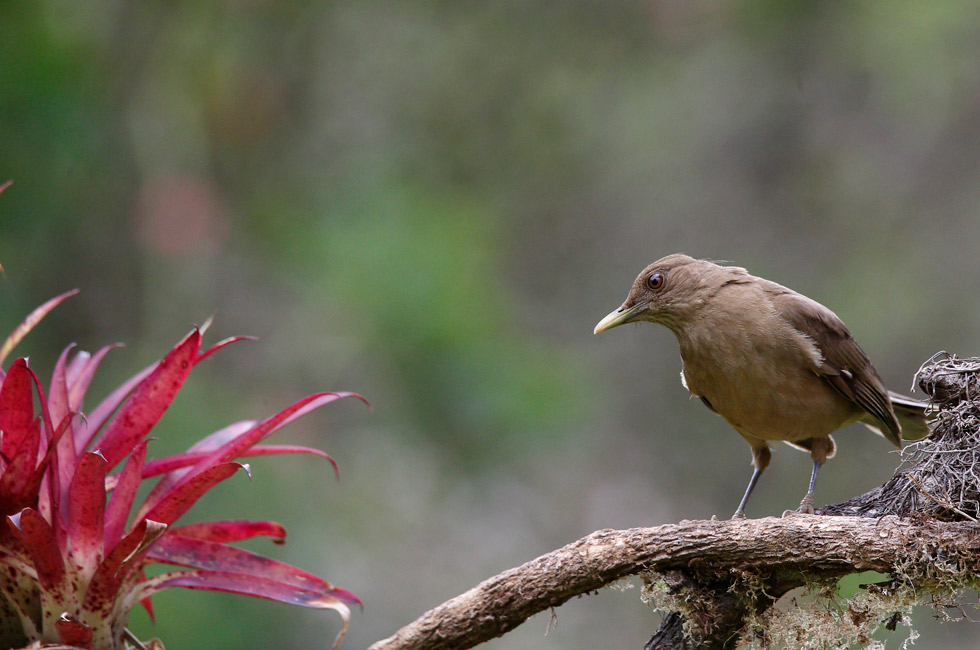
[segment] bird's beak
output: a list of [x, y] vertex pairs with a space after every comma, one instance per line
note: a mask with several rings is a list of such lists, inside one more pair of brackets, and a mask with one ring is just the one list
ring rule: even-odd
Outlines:
[[648, 308], [648, 303], [640, 303], [628, 308], [622, 307], [604, 317], [594, 328], [594, 334], [600, 333], [630, 321], [639, 314]]

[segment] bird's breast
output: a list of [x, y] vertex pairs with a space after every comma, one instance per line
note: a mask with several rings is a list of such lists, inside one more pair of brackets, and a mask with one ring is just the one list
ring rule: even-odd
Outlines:
[[815, 373], [822, 359], [812, 340], [780, 320], [761, 321], [757, 312], [755, 322], [730, 318], [726, 323], [710, 323], [704, 328], [693, 327], [676, 333], [680, 344], [685, 384], [692, 394], [703, 398], [744, 437], [750, 440], [796, 440], [824, 436], [857, 419], [861, 412]]

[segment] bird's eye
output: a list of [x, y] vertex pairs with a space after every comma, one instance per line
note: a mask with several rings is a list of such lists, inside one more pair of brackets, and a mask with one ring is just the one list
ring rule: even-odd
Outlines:
[[646, 280], [647, 287], [653, 290], [659, 290], [663, 286], [665, 279], [663, 273], [652, 273]]

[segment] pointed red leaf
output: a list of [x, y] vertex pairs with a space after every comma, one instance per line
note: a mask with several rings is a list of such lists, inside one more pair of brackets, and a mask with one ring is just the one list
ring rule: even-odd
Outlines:
[[92, 649], [93, 631], [88, 625], [67, 613], [63, 613], [55, 625], [56, 630], [59, 642], [65, 645], [73, 648]]
[[292, 566], [242, 549], [203, 539], [190, 538], [167, 534], [161, 538], [148, 554], [148, 559], [184, 567], [224, 572], [270, 580], [299, 589], [313, 592], [330, 593], [336, 597], [354, 604], [361, 604], [359, 599], [348, 591], [336, 587], [315, 575]]
[[42, 444], [47, 443], [46, 451], [52, 445], [56, 445], [54, 454], [50, 454], [48, 471], [46, 475], [49, 489], [47, 495], [41, 495], [38, 505], [42, 514], [50, 517], [60, 548], [64, 549], [65, 535], [62, 519], [58, 515], [60, 505], [65, 498], [73, 467], [60, 460], [57, 451], [57, 441], [63, 435], [71, 435], [71, 418], [64, 418], [68, 424], [67, 428], [55, 428], [50, 415], [50, 411], [45, 393], [39, 378], [30, 368], [26, 368], [34, 385], [39, 405], [39, 411], [47, 439], [42, 439]]
[[[142, 478], [148, 478], [194, 465], [210, 452], [200, 451], [191, 453], [178, 454], [154, 460], [147, 463]], [[339, 477], [339, 471], [336, 461], [323, 451], [310, 447], [290, 445], [258, 445], [241, 454], [238, 458], [245, 458], [269, 455], [292, 454], [307, 454], [319, 456], [330, 462], [335, 472]]]
[[55, 365], [48, 391], [48, 404], [52, 420], [59, 422], [70, 412], [67, 376], [67, 357], [75, 345], [71, 344], [62, 351]]
[[146, 502], [137, 515], [136, 520], [148, 519], [169, 525], [175, 521], [181, 516], [202, 496], [216, 484], [226, 479], [244, 466], [237, 463], [229, 462], [212, 467], [177, 485], [166, 493], [158, 502], [151, 507]]
[[[141, 597], [153, 594], [165, 588], [178, 587], [233, 593], [263, 598], [291, 604], [320, 609], [333, 609], [342, 613], [345, 619], [349, 616], [349, 610], [342, 600], [334, 595], [345, 590], [307, 590], [266, 578], [228, 572], [204, 570], [185, 570], [166, 573], [151, 577], [142, 583], [137, 593]], [[343, 592], [346, 597], [350, 592]]]
[[143, 607], [147, 614], [152, 624], [156, 622], [155, 613], [152, 602], [151, 598], [152, 597], [148, 596], [143, 598], [139, 601], [141, 606]]
[[[87, 351], [81, 350], [77, 350], [66, 365], [65, 372], [66, 383], [70, 385], [76, 380], [82, 369], [91, 357]], [[76, 344], [72, 344], [72, 348]]]
[[91, 356], [87, 353], [79, 352], [70, 364], [67, 375], [67, 381], [69, 388], [69, 408], [76, 412], [82, 409], [83, 398], [93, 378], [96, 371], [108, 353], [112, 350], [122, 346], [122, 344], [117, 343], [105, 346]]
[[138, 444], [129, 457], [121, 473], [115, 476], [119, 479], [115, 484], [106, 512], [104, 541], [106, 549], [111, 550], [121, 538], [139, 487], [142, 480], [148, 441], [144, 440]]
[[275, 522], [265, 521], [231, 520], [233, 521], [216, 521], [197, 523], [180, 526], [172, 527], [168, 536], [177, 536], [202, 539], [222, 543], [238, 541], [259, 536], [273, 537], [275, 543], [280, 544], [285, 541], [286, 531], [282, 525]]
[[146, 554], [152, 546], [167, 530], [167, 526], [157, 522], [143, 520], [133, 527], [132, 531], [120, 540], [109, 553], [97, 569], [90, 583], [83, 602], [83, 607], [95, 616], [101, 614], [105, 615], [116, 607], [121, 585], [130, 580], [141, 571]]
[[42, 597], [50, 599], [49, 604], [60, 603], [64, 606], [75, 599], [69, 583], [64, 563], [55, 538], [54, 530], [37, 511], [27, 507], [18, 514], [7, 518], [8, 525], [18, 537], [28, 551], [40, 585]]
[[226, 426], [206, 436], [192, 445], [188, 450], [188, 453], [195, 453], [211, 452], [248, 431], [257, 424], [257, 420], [243, 420]]
[[[337, 400], [347, 397], [354, 397], [364, 401], [362, 397], [356, 394], [347, 392], [330, 392], [311, 395], [296, 402], [277, 414], [259, 422], [246, 430], [236, 434], [200, 460], [189, 472], [169, 475], [165, 475], [149, 494], [145, 506], [153, 503], [172, 487], [219, 463], [226, 462], [242, 456], [244, 452], [287, 424], [311, 411]], [[233, 425], [211, 435], [208, 439], [231, 430]]]
[[[217, 449], [212, 455], [216, 459], [230, 460], [239, 457], [242, 453], [278, 430], [302, 416], [327, 404], [348, 397], [352, 397], [366, 402], [363, 397], [354, 393], [346, 392], [327, 392], [310, 395], [296, 402], [277, 414], [260, 422], [251, 429]], [[209, 461], [205, 460], [200, 464], [207, 465]]]
[[191, 570], [160, 574], [141, 583], [137, 596], [144, 599], [165, 588], [178, 587], [225, 592], [264, 598], [285, 603], [320, 609], [331, 609], [339, 613], [342, 619], [342, 627], [332, 646], [332, 650], [337, 649], [348, 627], [350, 616], [349, 608], [340, 600], [328, 593], [301, 590], [266, 579], [220, 572], [197, 570]]
[[65, 611], [78, 611], [78, 601], [69, 579], [58, 545], [55, 532], [38, 512], [30, 508], [26, 508], [17, 515], [7, 518], [8, 525], [28, 552], [40, 586], [41, 612], [42, 616], [41, 627], [44, 631], [53, 630], [59, 615]]
[[[74, 345], [73, 344], [64, 349], [60, 355], [55, 367], [49, 389], [47, 406], [52, 422], [61, 422], [70, 417], [71, 412], [67, 379], [67, 358]], [[71, 481], [71, 475], [77, 462], [77, 455], [72, 432], [59, 440], [57, 451], [57, 463], [60, 471], [59, 484], [66, 485]]]
[[158, 367], [158, 363], [154, 363], [135, 374], [118, 387], [95, 408], [83, 421], [76, 435], [76, 449], [79, 453], [88, 448], [90, 443], [100, 431], [105, 423], [134, 390]]
[[98, 452], [90, 452], [83, 455], [73, 476], [68, 494], [68, 503], [65, 509], [68, 513], [68, 557], [73, 570], [78, 572], [82, 579], [81, 584], [87, 584], [103, 557], [103, 530], [106, 499], [105, 486], [106, 461]]
[[36, 420], [32, 426], [32, 432], [26, 436], [14, 456], [9, 462], [0, 477], [0, 515], [4, 516], [13, 514], [26, 507], [35, 505], [34, 499], [37, 495], [35, 489], [40, 487], [40, 476], [36, 485], [31, 480], [35, 473], [35, 464], [38, 454], [38, 446], [40, 439], [40, 421]]
[[246, 340], [251, 341], [257, 340], [256, 337], [250, 336], [233, 336], [220, 341], [199, 355], [195, 361], [195, 365], [206, 359], [218, 351], [233, 343]]
[[[193, 460], [186, 454], [180, 454], [175, 457], [181, 459], [172, 462], [166, 459], [159, 459], [160, 463], [155, 466], [152, 474], [147, 466], [144, 470], [144, 478], [167, 472], [171, 472], [156, 484], [144, 502], [144, 508], [156, 501], [159, 495], [164, 493], [181, 478], [187, 474], [186, 468], [193, 465], [207, 454], [198, 452], [210, 452], [254, 426], [255, 421], [249, 420], [231, 424], [207, 436], [193, 445], [188, 452], [193, 455]], [[161, 472], [160, 467], [166, 467]], [[151, 464], [158, 461], [151, 461]]]
[[[31, 425], [35, 418], [31, 375], [26, 359], [17, 359], [9, 370], [0, 389], [0, 432], [2, 432], [2, 443], [0, 443], [0, 456], [7, 463], [13, 458], [21, 444], [31, 435]], [[38, 429], [33, 434], [37, 435]]]
[[41, 492], [42, 484], [50, 464], [55, 454], [58, 442], [70, 427], [71, 417], [67, 417], [59, 426], [53, 438], [48, 442], [48, 446], [44, 456], [34, 469], [33, 474], [22, 491], [23, 498], [30, 503], [38, 503], [38, 510], [43, 514], [47, 513], [50, 509], [49, 497], [47, 492]]
[[156, 424], [176, 396], [191, 370], [201, 343], [200, 333], [194, 329], [190, 334], [165, 356], [150, 375], [142, 381], [96, 442], [96, 448], [102, 452], [110, 468], [114, 466], [130, 453], [135, 446]]
[[13, 331], [0, 348], [0, 364], [4, 361], [11, 351], [48, 313], [64, 300], [78, 293], [79, 289], [74, 289], [49, 300], [37, 308]]

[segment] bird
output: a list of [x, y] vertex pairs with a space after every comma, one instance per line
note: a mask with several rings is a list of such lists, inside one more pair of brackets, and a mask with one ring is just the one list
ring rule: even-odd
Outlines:
[[671, 254], [645, 267], [635, 280], [624, 303], [597, 323], [594, 334], [628, 323], [644, 321], [664, 325], [676, 335], [682, 362], [681, 380], [684, 387], [734, 428], [751, 447], [753, 474], [732, 519], [744, 519], [746, 503], [771, 459], [770, 441], [781, 441], [810, 454], [813, 464], [808, 490], [796, 512], [813, 514], [813, 494], [820, 468], [837, 452], [832, 432], [859, 421], [901, 449], [902, 439], [916, 439], [927, 435], [926, 403], [888, 391], [867, 354], [860, 347], [840, 318], [830, 308], [779, 284], [750, 274], [742, 267], [722, 265], [683, 254]]

